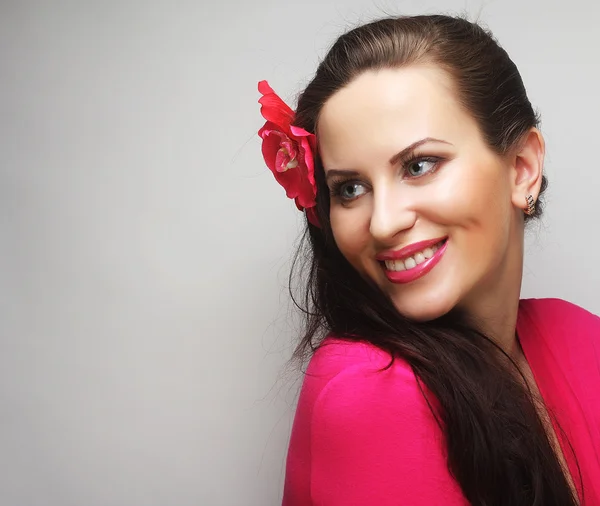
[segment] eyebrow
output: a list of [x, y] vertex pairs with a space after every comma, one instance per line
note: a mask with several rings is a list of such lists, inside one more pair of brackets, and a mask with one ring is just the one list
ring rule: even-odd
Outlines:
[[[395, 165], [398, 161], [403, 159], [410, 153], [420, 146], [424, 144], [432, 142], [445, 144], [448, 145], [452, 145], [451, 143], [440, 139], [429, 137], [427, 137], [416, 141], [409, 145], [393, 156], [389, 161], [389, 165]], [[326, 170], [326, 178], [328, 179], [334, 176], [358, 176], [359, 172], [355, 170], [341, 169], [332, 169], [330, 170]]]

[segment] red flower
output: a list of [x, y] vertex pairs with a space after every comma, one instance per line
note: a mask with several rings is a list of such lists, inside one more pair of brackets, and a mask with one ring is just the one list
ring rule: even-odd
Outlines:
[[285, 190], [288, 197], [294, 199], [299, 210], [306, 210], [310, 222], [318, 226], [315, 210], [316, 202], [316, 185], [314, 175], [314, 153], [316, 149], [316, 139], [314, 135], [297, 126], [292, 125], [295, 115], [294, 111], [273, 91], [266, 81], [258, 82], [258, 91], [263, 95], [259, 100], [261, 107], [261, 113], [267, 121], [257, 134], [262, 138], [262, 152], [266, 163], [276, 179]]

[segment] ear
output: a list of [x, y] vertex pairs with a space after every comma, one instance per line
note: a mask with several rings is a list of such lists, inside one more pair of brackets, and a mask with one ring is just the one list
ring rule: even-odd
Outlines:
[[542, 183], [543, 167], [545, 152], [545, 141], [540, 131], [536, 128], [532, 128], [526, 133], [515, 154], [513, 159], [512, 176], [511, 180], [512, 186], [512, 202], [515, 207], [522, 209], [527, 209], [527, 196], [531, 194], [536, 202], [537, 201]]

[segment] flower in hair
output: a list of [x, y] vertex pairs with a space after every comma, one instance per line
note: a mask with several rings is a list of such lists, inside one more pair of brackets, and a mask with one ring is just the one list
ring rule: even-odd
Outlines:
[[295, 113], [272, 89], [265, 80], [258, 82], [258, 89], [262, 96], [259, 100], [261, 107], [261, 113], [267, 123], [257, 132], [262, 140], [262, 151], [265, 162], [280, 185], [285, 189], [287, 197], [294, 200], [299, 211], [305, 210], [309, 221], [314, 225], [319, 226], [316, 214], [316, 186], [314, 174], [314, 154], [316, 150], [316, 136], [292, 124], [295, 118]]

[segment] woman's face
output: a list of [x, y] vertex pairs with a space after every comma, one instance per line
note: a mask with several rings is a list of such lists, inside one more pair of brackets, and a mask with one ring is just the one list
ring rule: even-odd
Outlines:
[[457, 102], [449, 78], [443, 71], [430, 66], [413, 66], [404, 68], [365, 72], [330, 98], [322, 110], [318, 124], [319, 149], [329, 189], [332, 193], [330, 214], [332, 230], [339, 249], [360, 274], [372, 280], [389, 296], [402, 314], [416, 320], [428, 320], [442, 315], [457, 306], [476, 313], [481, 304], [495, 304], [503, 297], [519, 298], [522, 264], [523, 217], [512, 201], [521, 199], [525, 208], [525, 195], [515, 197], [515, 181], [520, 177], [512, 163], [497, 155], [487, 146], [475, 121]]

